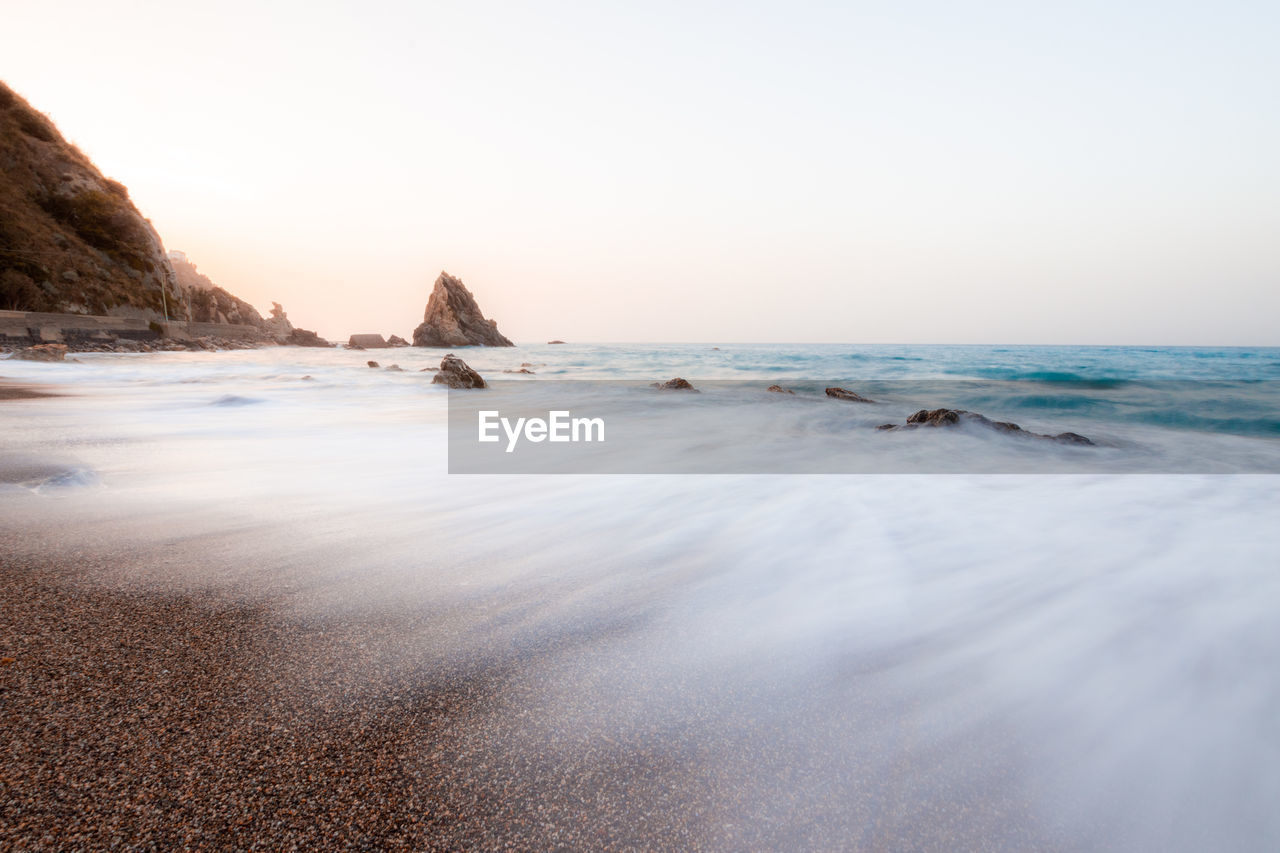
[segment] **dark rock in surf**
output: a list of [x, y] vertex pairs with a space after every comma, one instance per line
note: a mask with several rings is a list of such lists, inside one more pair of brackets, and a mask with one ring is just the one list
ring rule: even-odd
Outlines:
[[770, 386], [766, 390], [769, 392], [787, 394], [794, 395], [795, 393], [793, 390], [787, 389], [779, 385], [775, 384]]
[[377, 361], [369, 360], [366, 365], [370, 368], [377, 368], [380, 366]]
[[566, 343], [565, 341], [561, 340], [552, 340], [548, 341], [548, 345], [562, 345]]
[[651, 383], [651, 387], [663, 390], [680, 390], [697, 391], [687, 380], [677, 377], [662, 383], [657, 382]]
[[305, 347], [332, 347], [333, 345], [326, 340], [320, 337], [316, 332], [294, 327], [284, 341], [286, 345], [300, 346]]
[[444, 384], [453, 389], [482, 389], [487, 387], [485, 380], [462, 360], [452, 354], [448, 354], [442, 359], [438, 373], [432, 379], [433, 384]]
[[825, 394], [830, 397], [836, 399], [854, 402], [869, 403], [875, 402], [858, 394], [839, 387], [830, 387], [825, 389]]
[[940, 408], [933, 410], [920, 410], [908, 417], [906, 422], [907, 426], [920, 426], [937, 427], [957, 425], [962, 422], [975, 423], [1005, 432], [1024, 432], [1019, 425], [1009, 422], [994, 421], [980, 414], [962, 410]]
[[1055, 441], [1060, 443], [1094, 447], [1094, 442], [1084, 436], [1071, 432], [1066, 432], [1055, 435], [1046, 435], [1027, 431], [1015, 423], [996, 421], [978, 413], [954, 409], [940, 408], [932, 410], [919, 410], [908, 417], [904, 425], [888, 424], [879, 425], [877, 429], [886, 431], [915, 429], [921, 427], [941, 428], [971, 424], [1003, 433], [1020, 435], [1025, 437]]

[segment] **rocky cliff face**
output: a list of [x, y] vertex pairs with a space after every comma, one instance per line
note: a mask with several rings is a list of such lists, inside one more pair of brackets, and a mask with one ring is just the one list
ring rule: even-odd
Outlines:
[[294, 330], [278, 305], [271, 318], [263, 318], [253, 306], [217, 286], [187, 261], [169, 259], [157, 233], [132, 203], [124, 185], [104, 177], [86, 156], [63, 138], [51, 121], [0, 81], [0, 310], [34, 311], [117, 316], [154, 320], [169, 319], [256, 326], [275, 340], [287, 340]]
[[0, 81], [0, 309], [100, 314], [158, 319], [163, 316], [162, 288], [170, 304], [170, 315], [180, 299], [173, 270], [154, 229], [130, 201], [126, 187], [104, 177], [80, 151], [65, 140], [51, 121]]
[[461, 281], [443, 271], [436, 281], [425, 310], [424, 322], [414, 330], [413, 345], [424, 347], [501, 346], [515, 346], [512, 342], [499, 332], [495, 321], [484, 317], [474, 297]]
[[244, 324], [265, 328], [266, 322], [259, 312], [250, 304], [236, 297], [199, 272], [195, 264], [187, 260], [173, 259], [171, 262], [182, 299], [189, 310], [189, 316], [179, 315], [183, 318], [196, 322]]

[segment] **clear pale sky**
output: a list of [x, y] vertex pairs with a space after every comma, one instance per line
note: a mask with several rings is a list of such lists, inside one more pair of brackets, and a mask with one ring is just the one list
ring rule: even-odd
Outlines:
[[503, 331], [517, 341], [618, 340], [1232, 344], [1280, 345], [1280, 4], [1270, 2], [866, 3], [129, 2], [0, 0], [0, 76], [51, 118], [108, 175], [123, 182], [171, 249], [182, 249], [215, 281], [264, 310], [280, 300], [296, 323], [336, 338], [355, 332], [410, 335], [440, 269], [462, 277]]

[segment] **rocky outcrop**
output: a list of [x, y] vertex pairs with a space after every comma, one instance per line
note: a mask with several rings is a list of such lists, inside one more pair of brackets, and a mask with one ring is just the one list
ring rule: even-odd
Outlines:
[[294, 327], [284, 342], [287, 345], [307, 347], [332, 347], [333, 345], [326, 340], [320, 337], [316, 332]]
[[355, 349], [374, 349], [387, 348], [391, 345], [379, 334], [354, 334], [349, 337], [348, 348]]
[[482, 389], [487, 387], [485, 380], [462, 360], [451, 353], [442, 358], [439, 370], [432, 378], [433, 384], [444, 384], [453, 389]]
[[1045, 439], [1067, 444], [1093, 446], [1094, 442], [1086, 437], [1072, 432], [1066, 432], [1053, 435], [1034, 433], [1023, 429], [1015, 423], [995, 421], [977, 413], [961, 410], [941, 408], [932, 410], [919, 410], [908, 417], [905, 425], [887, 424], [880, 425], [877, 429], [887, 431], [913, 429], [921, 427], [953, 427], [969, 424], [1001, 432], [1030, 438]]
[[169, 259], [176, 276], [181, 304], [170, 307], [170, 315], [176, 319], [197, 323], [251, 326], [261, 331], [265, 339], [282, 344], [292, 343], [291, 337], [294, 327], [280, 303], [274, 302], [269, 317], [263, 317], [254, 306], [217, 285], [207, 276], [199, 272], [195, 264], [182, 252], [170, 252]]
[[187, 295], [190, 321], [200, 323], [247, 325], [262, 329], [266, 326], [266, 322], [259, 312], [250, 304], [231, 294], [223, 288], [216, 286], [210, 289], [192, 290]]
[[264, 318], [250, 305], [215, 286], [179, 253], [166, 253], [158, 234], [131, 201], [126, 186], [105, 177], [81, 151], [65, 140], [53, 123], [5, 85], [0, 82], [0, 310], [140, 319], [146, 322], [181, 321], [255, 326], [270, 340], [282, 341], [291, 330], [281, 311], [278, 324]]
[[126, 186], [105, 177], [83, 153], [66, 141], [52, 122], [4, 84], [0, 82], [0, 310], [63, 312], [163, 320], [167, 303], [170, 316], [180, 316], [174, 309], [180, 300], [174, 273], [156, 232], [131, 201]]
[[410, 346], [410, 342], [398, 336], [393, 334], [387, 340], [388, 346], [393, 347], [405, 347]]
[[770, 386], [766, 389], [768, 392], [794, 395], [794, 391], [783, 387], [779, 385], [775, 384]]
[[423, 323], [416, 328], [413, 334], [413, 345], [423, 347], [500, 346], [515, 346], [512, 342], [499, 332], [495, 321], [484, 317], [474, 297], [460, 280], [442, 271], [435, 283], [425, 310]]
[[51, 343], [33, 346], [16, 351], [11, 357], [19, 360], [49, 362], [57, 362], [64, 361], [68, 350], [67, 345], [56, 343]]
[[833, 398], [852, 402], [873, 403], [874, 401], [858, 394], [839, 387], [830, 387], [825, 389], [826, 395]]
[[269, 317], [264, 320], [264, 331], [274, 340], [282, 342], [288, 339], [294, 329], [280, 303], [272, 302], [272, 309]]
[[651, 383], [651, 387], [663, 390], [682, 390], [697, 391], [687, 380], [677, 377], [659, 384], [659, 382]]

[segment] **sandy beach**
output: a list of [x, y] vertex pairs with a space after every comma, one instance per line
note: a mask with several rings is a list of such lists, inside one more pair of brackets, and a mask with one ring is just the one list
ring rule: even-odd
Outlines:
[[[895, 776], [887, 787], [874, 780], [880, 755], [814, 801], [801, 778], [816, 757], [805, 752], [801, 709], [789, 734], [770, 716], [735, 713], [719, 688], [703, 685], [705, 711], [717, 724], [695, 720], [682, 732], [632, 729], [630, 739], [546, 729], [535, 689], [518, 673], [551, 648], [498, 651], [484, 666], [443, 655], [418, 669], [405, 668], [402, 638], [415, 635], [415, 624], [381, 616], [308, 622], [282, 619], [263, 603], [227, 594], [167, 593], [122, 580], [98, 554], [31, 548], [8, 530], [0, 542], [0, 693], [6, 739], [0, 786], [0, 846], [12, 849], [236, 849], [590, 850], [807, 849], [975, 849], [999, 837], [1024, 849], [1053, 849], [1017, 825], [1016, 804], [987, 796], [981, 778], [963, 793], [929, 779], [949, 762], [902, 730], [886, 743]], [[559, 640], [578, 647], [574, 666], [593, 668], [586, 636]], [[848, 725], [868, 715], [864, 708], [849, 710]]]
[[[7, 438], [0, 465], [0, 849], [813, 850], [1003, 850], [1264, 849], [1273, 837], [1275, 576], [1267, 560], [1277, 485], [1269, 476], [450, 476], [446, 467], [447, 393], [422, 377], [427, 355], [402, 351], [403, 372], [370, 371], [361, 352], [277, 350], [85, 357], [85, 365], [7, 365], [6, 374], [59, 394], [0, 402]], [[672, 376], [674, 363], [721, 355], [683, 347], [593, 352], [595, 363]], [[759, 410], [806, 406], [840, 415], [849, 404], [801, 393]], [[864, 433], [838, 424], [813, 443], [814, 452]], [[1206, 445], [1183, 432], [1150, 430], [1139, 438]], [[471, 359], [499, 376], [506, 355], [485, 350]], [[711, 452], [696, 435], [681, 451], [703, 459]], [[571, 345], [543, 359], [581, 360]], [[698, 400], [723, 407], [711, 384]]]

